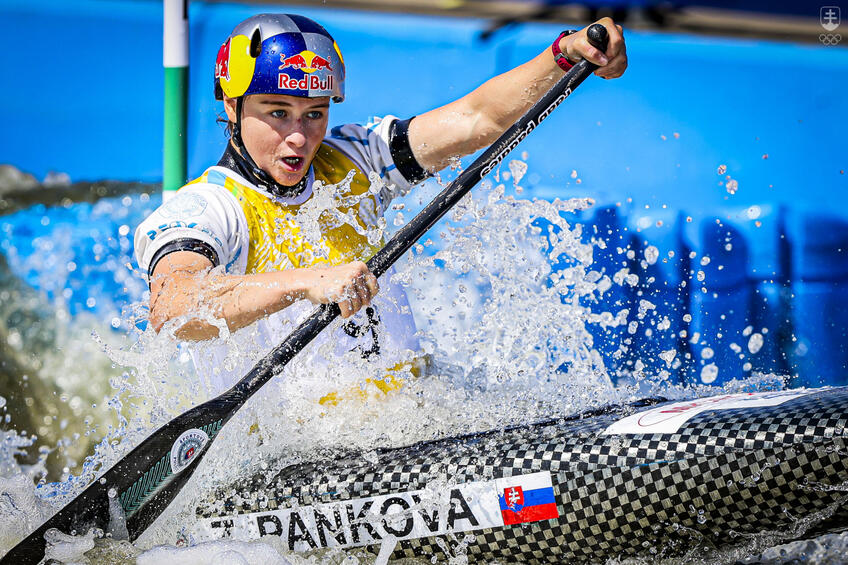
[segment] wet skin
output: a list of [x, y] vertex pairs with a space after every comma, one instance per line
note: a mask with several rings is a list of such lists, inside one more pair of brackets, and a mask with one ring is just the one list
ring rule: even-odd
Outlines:
[[[275, 181], [284, 186], [295, 186], [307, 173], [311, 162], [326, 135], [329, 113], [330, 97], [307, 98], [284, 95], [252, 95], [246, 97], [243, 106], [241, 135], [245, 148], [259, 167], [271, 175]], [[236, 120], [236, 99], [225, 98], [225, 110], [228, 118], [233, 124]]]

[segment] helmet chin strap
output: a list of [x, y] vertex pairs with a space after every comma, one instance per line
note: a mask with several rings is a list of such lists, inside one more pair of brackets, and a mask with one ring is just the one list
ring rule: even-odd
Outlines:
[[253, 175], [253, 181], [258, 185], [265, 188], [270, 192], [276, 195], [287, 197], [295, 196], [301, 193], [306, 189], [307, 179], [307, 174], [296, 184], [292, 186], [285, 186], [280, 184], [269, 174], [258, 166], [252, 158], [244, 145], [241, 135], [242, 116], [243, 112], [244, 96], [238, 96], [236, 104], [236, 121], [233, 128], [232, 135], [232, 140], [236, 148], [247, 165], [247, 171]]

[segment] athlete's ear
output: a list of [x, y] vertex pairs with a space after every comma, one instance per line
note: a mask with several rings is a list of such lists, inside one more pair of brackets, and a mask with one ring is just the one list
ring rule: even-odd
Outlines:
[[234, 123], [237, 121], [236, 116], [236, 111], [237, 99], [228, 97], [224, 94], [224, 106], [226, 115], [229, 122]]

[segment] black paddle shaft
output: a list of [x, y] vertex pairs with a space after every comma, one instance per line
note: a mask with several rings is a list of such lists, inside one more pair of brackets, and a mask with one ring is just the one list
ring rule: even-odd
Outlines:
[[[37, 565], [45, 555], [44, 533], [51, 528], [82, 534], [94, 527], [107, 531], [120, 532], [125, 519], [128, 537], [133, 541], [158, 517], [187, 482], [220, 429], [246, 401], [274, 376], [340, 314], [338, 304], [323, 305], [227, 392], [184, 413], [154, 432], [62, 509], [6, 554], [0, 561], [0, 565]], [[414, 218], [394, 235], [391, 239], [368, 263], [369, 269], [378, 277], [385, 273], [407, 250], [478, 182], [497, 167], [509, 153], [565, 100], [598, 66], [582, 60], [571, 69], [529, 110]], [[608, 39], [606, 29], [598, 23], [588, 29], [589, 40], [598, 49], [605, 52]]]

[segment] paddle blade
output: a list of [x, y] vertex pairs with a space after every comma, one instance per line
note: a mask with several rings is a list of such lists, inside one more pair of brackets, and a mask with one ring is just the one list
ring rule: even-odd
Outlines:
[[37, 565], [45, 556], [44, 533], [53, 527], [63, 532], [82, 534], [93, 528], [108, 531], [110, 518], [119, 522], [125, 519], [129, 539], [133, 540], [153, 522], [189, 479], [219, 431], [244, 401], [241, 394], [226, 393], [188, 411], [157, 430], [68, 504], [12, 549], [0, 561], [1, 565]]

